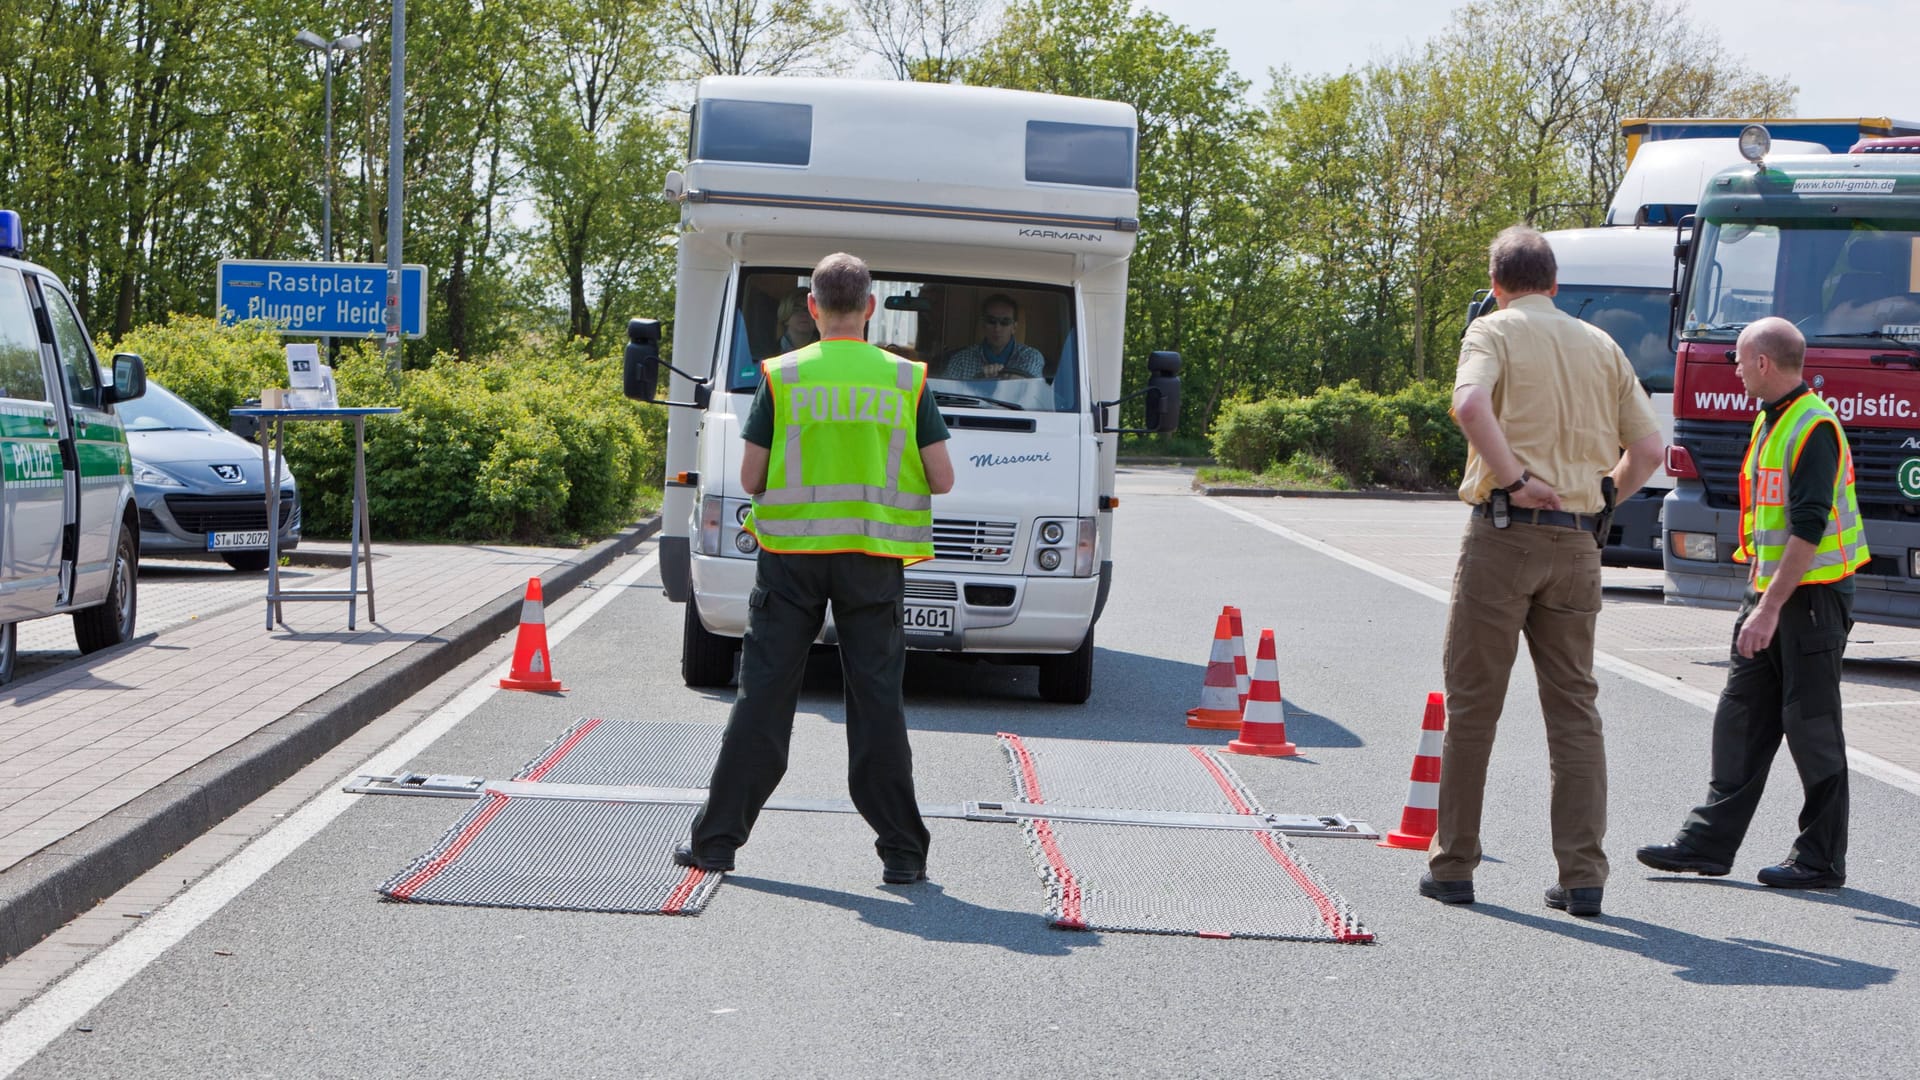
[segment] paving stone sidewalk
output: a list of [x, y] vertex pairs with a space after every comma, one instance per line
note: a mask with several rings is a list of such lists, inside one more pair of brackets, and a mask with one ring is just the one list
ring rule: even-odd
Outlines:
[[[528, 579], [537, 575], [550, 602], [652, 534], [656, 518], [585, 550], [499, 546], [380, 545], [375, 558], [378, 623], [369, 621], [363, 601], [354, 631], [348, 631], [345, 601], [286, 603], [283, 625], [266, 630], [264, 575], [256, 599], [185, 619], [162, 618], [158, 633], [0, 688], [0, 960], [16, 955], [338, 743], [341, 739], [516, 626]], [[293, 584], [303, 589], [346, 589], [347, 570], [308, 566]]]

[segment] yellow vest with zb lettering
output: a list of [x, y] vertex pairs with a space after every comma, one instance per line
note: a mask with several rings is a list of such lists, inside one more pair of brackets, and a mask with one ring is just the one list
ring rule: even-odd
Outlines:
[[1810, 433], [1820, 424], [1832, 424], [1839, 443], [1839, 461], [1828, 522], [1801, 584], [1827, 584], [1841, 580], [1868, 562], [1870, 557], [1857, 504], [1851, 451], [1837, 418], [1817, 393], [1809, 391], [1794, 401], [1762, 437], [1766, 412], [1757, 414], [1741, 471], [1741, 544], [1734, 554], [1735, 562], [1757, 562], [1754, 587], [1763, 593], [1777, 573], [1792, 532], [1787, 503], [1787, 476], [1790, 465], [1796, 463]]
[[933, 558], [931, 496], [917, 441], [917, 413], [927, 368], [858, 340], [822, 340], [762, 363], [774, 415], [766, 491], [756, 497], [746, 526], [767, 550], [785, 555], [854, 552], [901, 559], [907, 565]]

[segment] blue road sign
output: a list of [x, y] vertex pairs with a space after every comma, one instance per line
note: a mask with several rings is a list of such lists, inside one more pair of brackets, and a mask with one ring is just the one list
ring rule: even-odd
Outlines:
[[[386, 267], [382, 264], [369, 264], [228, 259], [219, 262], [216, 300], [221, 324], [262, 317], [279, 322], [285, 334], [301, 336], [365, 336], [385, 333]], [[402, 265], [400, 314], [402, 334], [416, 339], [424, 333], [426, 305], [425, 266], [414, 264]]]

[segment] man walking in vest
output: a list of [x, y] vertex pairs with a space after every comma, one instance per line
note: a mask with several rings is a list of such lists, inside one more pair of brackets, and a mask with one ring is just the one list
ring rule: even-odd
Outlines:
[[1841, 725], [1841, 661], [1852, 621], [1853, 574], [1870, 560], [1857, 503], [1850, 450], [1836, 415], [1802, 380], [1805, 339], [1789, 321], [1773, 316], [1750, 324], [1738, 337], [1734, 360], [1748, 395], [1765, 403], [1755, 422], [1740, 474], [1741, 543], [1734, 559], [1750, 564], [1749, 584], [1735, 626], [1731, 667], [1714, 716], [1708, 798], [1689, 814], [1673, 843], [1639, 848], [1637, 859], [1656, 870], [1727, 875], [1759, 800], [1783, 735], [1805, 790], [1798, 837], [1784, 862], [1758, 871], [1760, 884], [1782, 888], [1826, 888], [1844, 885], [1848, 811], [1848, 767]]
[[902, 697], [904, 566], [933, 558], [931, 495], [950, 491], [954, 475], [945, 443], [949, 435], [925, 388], [926, 367], [866, 343], [863, 330], [875, 307], [869, 271], [860, 258], [837, 252], [815, 266], [807, 304], [821, 339], [768, 361], [743, 432], [742, 485], [757, 497], [746, 525], [760, 543], [737, 694], [703, 807], [693, 821], [691, 841], [676, 848], [675, 862], [708, 871], [730, 871], [760, 812], [786, 771], [793, 721], [807, 656], [831, 603], [843, 673], [851, 800], [876, 833], [885, 884], [925, 881], [929, 835], [918, 811]]

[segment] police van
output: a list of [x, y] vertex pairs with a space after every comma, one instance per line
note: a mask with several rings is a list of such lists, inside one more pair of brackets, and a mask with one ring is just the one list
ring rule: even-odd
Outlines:
[[88, 335], [65, 286], [47, 269], [23, 260], [23, 229], [18, 213], [0, 209], [0, 684], [13, 678], [20, 621], [70, 613], [80, 651], [91, 652], [130, 640], [135, 628], [138, 525], [127, 440], [113, 404], [142, 396], [146, 383], [145, 367], [137, 354], [116, 354], [109, 373], [100, 369]]
[[753, 499], [739, 484], [741, 430], [766, 361], [818, 337], [804, 304], [810, 267], [840, 249], [866, 260], [880, 301], [865, 335], [871, 343], [928, 366], [926, 386], [950, 432], [955, 488], [933, 499], [933, 559], [906, 569], [903, 620], [909, 648], [1038, 668], [1038, 692], [1049, 702], [1084, 703], [1094, 683], [1094, 629], [1112, 584], [1116, 451], [1121, 403], [1139, 398], [1146, 431], [1172, 431], [1179, 413], [1179, 355], [1153, 352], [1146, 387], [1125, 395], [1121, 384], [1128, 267], [1138, 231], [1135, 110], [1122, 103], [978, 87], [833, 79], [710, 77], [698, 83], [687, 165], [666, 177], [667, 196], [680, 205], [672, 364], [658, 359], [659, 323], [639, 319], [629, 326], [628, 395], [654, 401], [662, 365], [672, 370], [661, 552], [664, 591], [685, 606], [681, 674], [691, 687], [730, 682], [747, 620], [758, 542], [742, 526]]

